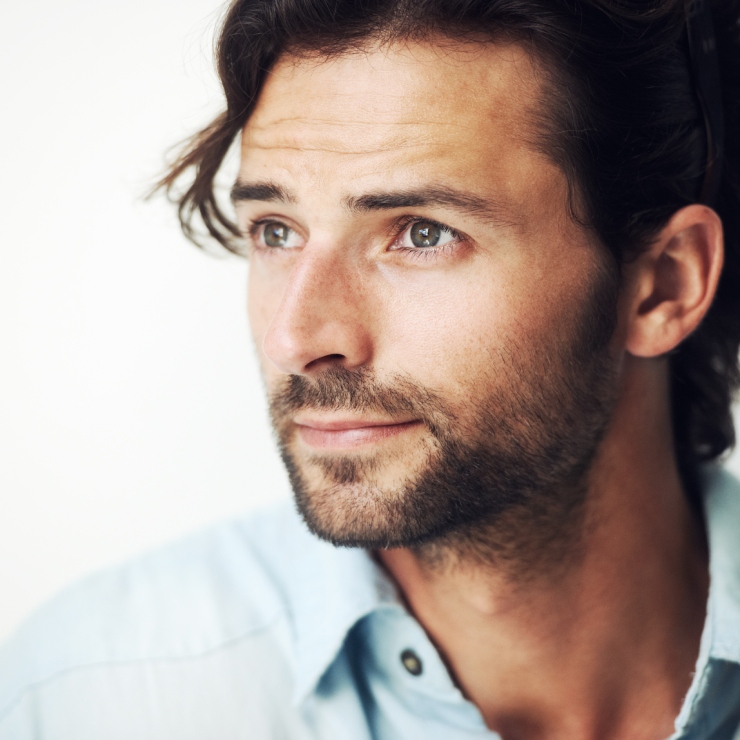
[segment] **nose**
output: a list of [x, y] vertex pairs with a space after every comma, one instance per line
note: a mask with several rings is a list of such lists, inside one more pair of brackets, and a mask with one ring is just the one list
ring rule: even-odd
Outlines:
[[284, 374], [312, 375], [332, 364], [351, 369], [368, 364], [372, 353], [369, 316], [365, 306], [363, 280], [357, 268], [347, 264], [347, 260], [327, 249], [313, 249], [307, 244], [297, 257], [288, 274], [281, 299], [271, 320], [263, 341], [263, 350], [267, 358]]

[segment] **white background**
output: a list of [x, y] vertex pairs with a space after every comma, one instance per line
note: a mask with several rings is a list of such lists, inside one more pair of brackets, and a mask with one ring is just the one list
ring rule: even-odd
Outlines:
[[167, 150], [210, 119], [220, 109], [220, 92], [212, 65], [212, 38], [223, 8], [220, 0], [37, 0], [30, 2], [0, 2], [0, 564], [0, 640], [27, 612], [72, 578], [279, 495], [288, 489], [270, 434], [245, 314], [246, 263], [239, 259], [208, 256], [186, 242], [177, 229], [173, 208], [163, 199], [144, 203], [141, 196], [163, 167]]
[[243, 309], [246, 264], [237, 259], [214, 258], [192, 248], [177, 231], [172, 207], [162, 200], [145, 203], [140, 198], [164, 164], [165, 150], [207, 122], [219, 109], [219, 90], [212, 68], [211, 41], [222, 9], [220, 0], [128, 0], [114, 3], [97, 0], [3, 1], [0, 11], [0, 240], [0, 640], [34, 607], [73, 578], [206, 524], [286, 493], [288, 487], [272, 441]]

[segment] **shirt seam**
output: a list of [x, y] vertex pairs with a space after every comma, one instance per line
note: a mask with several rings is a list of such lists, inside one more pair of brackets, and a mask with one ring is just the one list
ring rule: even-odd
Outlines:
[[132, 665], [146, 663], [171, 663], [197, 660], [219, 651], [232, 647], [242, 641], [273, 628], [279, 621], [287, 616], [285, 611], [280, 611], [259, 627], [255, 627], [237, 636], [229, 638], [213, 646], [200, 651], [189, 654], [148, 656], [135, 658], [124, 658], [98, 661], [72, 666], [55, 671], [45, 677], [22, 686], [17, 693], [0, 712], [0, 723], [4, 722], [23, 699], [28, 695], [52, 683], [61, 677], [85, 670], [107, 667]]

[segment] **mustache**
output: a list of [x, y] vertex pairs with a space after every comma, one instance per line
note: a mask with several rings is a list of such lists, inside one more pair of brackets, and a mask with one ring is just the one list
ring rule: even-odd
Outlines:
[[291, 416], [304, 409], [363, 412], [381, 412], [391, 416], [412, 416], [420, 419], [431, 426], [437, 426], [441, 417], [449, 420], [450, 414], [445, 409], [438, 395], [400, 375], [393, 376], [388, 383], [380, 383], [371, 371], [365, 368], [351, 369], [340, 367], [332, 367], [313, 377], [289, 375], [281, 385], [270, 394], [269, 401], [270, 414], [278, 427], [289, 421]]

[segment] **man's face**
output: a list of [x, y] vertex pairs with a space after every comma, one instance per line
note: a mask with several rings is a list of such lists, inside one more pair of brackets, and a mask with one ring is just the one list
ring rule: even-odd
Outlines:
[[614, 286], [600, 249], [568, 218], [565, 176], [535, 146], [534, 112], [539, 110], [542, 75], [521, 47], [477, 44], [454, 47], [441, 41], [354, 52], [331, 60], [284, 58], [272, 71], [243, 134], [240, 186], [236, 191], [239, 223], [250, 238], [249, 315], [271, 402], [273, 419], [302, 512], [315, 532], [335, 542], [371, 546], [416, 544], [484, 520], [492, 522], [510, 509], [537, 509], [539, 520], [566, 488], [574, 489], [589, 464], [609, 417], [613, 394], [613, 366], [606, 345], [612, 327]]

